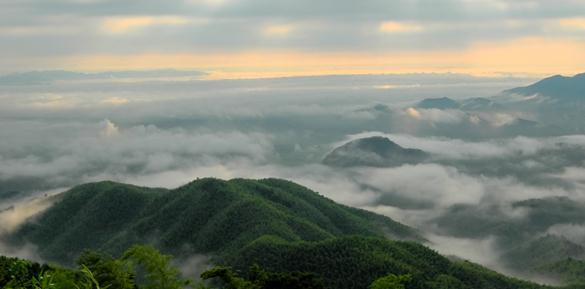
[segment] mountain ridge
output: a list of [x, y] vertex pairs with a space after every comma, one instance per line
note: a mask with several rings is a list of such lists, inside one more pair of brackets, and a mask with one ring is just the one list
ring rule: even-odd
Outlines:
[[570, 77], [560, 75], [556, 75], [546, 78], [524, 87], [519, 87], [503, 91], [504, 93], [513, 94], [517, 94], [527, 96], [537, 95], [562, 100], [582, 100], [585, 96], [585, 73], [581, 73]]
[[306, 188], [288, 181], [273, 179], [254, 180], [234, 179], [227, 181], [208, 178], [197, 180], [173, 190], [146, 188], [110, 182], [92, 183], [76, 187], [64, 193], [60, 201], [21, 228], [13, 238], [16, 243], [29, 242], [38, 246], [41, 257], [51, 260], [69, 263], [83, 250], [88, 248], [120, 253], [134, 243], [143, 243], [146, 239], [168, 253], [178, 254], [186, 252], [208, 254], [219, 256], [231, 254], [247, 244], [264, 235], [271, 235], [290, 241], [313, 241], [352, 234], [403, 239], [423, 240], [416, 231], [389, 218], [366, 211], [338, 204]]

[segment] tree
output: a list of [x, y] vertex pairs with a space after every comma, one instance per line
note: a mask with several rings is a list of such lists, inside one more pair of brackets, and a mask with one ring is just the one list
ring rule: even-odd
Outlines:
[[251, 282], [240, 277], [235, 273], [233, 272], [232, 268], [228, 267], [216, 267], [202, 273], [201, 276], [202, 280], [207, 280], [215, 278], [219, 278], [225, 285], [224, 289], [262, 289], [258, 285]]
[[225, 285], [225, 289], [324, 289], [325, 287], [321, 278], [312, 273], [302, 272], [267, 272], [255, 264], [250, 268], [248, 273], [249, 279], [245, 279], [238, 276], [230, 267], [217, 267], [203, 273], [201, 276], [204, 280], [215, 278], [222, 280]]
[[410, 275], [398, 275], [390, 274], [390, 275], [380, 278], [374, 281], [369, 287], [369, 289], [405, 289], [403, 283], [408, 281], [411, 279]]
[[188, 280], [180, 278], [178, 270], [170, 265], [171, 256], [161, 254], [160, 252], [151, 246], [136, 245], [133, 246], [124, 253], [122, 260], [124, 260], [135, 270], [137, 267], [143, 269], [145, 273], [145, 284], [140, 284], [140, 288], [149, 289], [180, 289], [192, 283]]
[[123, 260], [115, 259], [111, 256], [88, 250], [82, 253], [76, 262], [81, 266], [82, 271], [91, 272], [96, 281], [104, 286], [110, 286], [110, 288], [123, 289], [135, 289], [134, 279], [134, 275], [130, 270], [129, 266]]

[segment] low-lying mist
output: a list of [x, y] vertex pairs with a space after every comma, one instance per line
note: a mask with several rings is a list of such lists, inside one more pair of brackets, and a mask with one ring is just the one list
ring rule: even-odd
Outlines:
[[[526, 200], [564, 197], [577, 202], [585, 202], [584, 188], [585, 137], [581, 135], [560, 136], [545, 131], [527, 136], [518, 136], [502, 130], [518, 113], [485, 111], [475, 114], [456, 110], [414, 109], [415, 103], [425, 97], [440, 97], [449, 92], [456, 98], [487, 96], [525, 81], [472, 78], [463, 76], [415, 75], [408, 77], [378, 76], [354, 78], [348, 85], [336, 78], [251, 80], [233, 81], [195, 81], [163, 83], [121, 83], [101, 89], [98, 83], [71, 83], [21, 87], [0, 93], [0, 205], [0, 237], [14, 230], [19, 224], [50, 206], [52, 198], [43, 196], [47, 190], [63, 190], [78, 184], [106, 179], [145, 186], [174, 188], [200, 177], [237, 178], [282, 178], [297, 182], [338, 202], [383, 214], [420, 230], [428, 240], [428, 245], [446, 255], [453, 255], [510, 273], [501, 259], [509, 236], [501, 233], [496, 225], [465, 233], [461, 225], [452, 221], [472, 211], [477, 221], [487, 224], [509, 224], [532, 235], [553, 234], [583, 245], [585, 219], [557, 218], [559, 222], [527, 227], [533, 207], [517, 204]], [[321, 163], [326, 154], [344, 142], [374, 135], [384, 136], [404, 147], [422, 149], [432, 157], [424, 163], [382, 168], [362, 167], [340, 168], [327, 166]], [[38, 259], [29, 245], [20, 251], [0, 245], [0, 253]], [[194, 256], [185, 261], [185, 268], [204, 268], [209, 260], [204, 256]], [[475, 132], [489, 127], [491, 132], [480, 135]], [[525, 242], [526, 236], [516, 238]]]

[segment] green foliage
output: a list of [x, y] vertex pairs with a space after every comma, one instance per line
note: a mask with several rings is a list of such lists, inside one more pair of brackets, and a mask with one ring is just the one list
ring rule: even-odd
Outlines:
[[262, 288], [257, 285], [252, 283], [252, 282], [238, 276], [233, 272], [231, 268], [225, 267], [216, 267], [201, 274], [201, 278], [205, 280], [216, 278], [220, 279], [224, 284], [224, 289], [258, 289]]
[[405, 289], [404, 284], [405, 282], [410, 280], [412, 278], [408, 275], [402, 275], [398, 276], [393, 274], [390, 274], [390, 275], [380, 278], [373, 282], [369, 287], [369, 289]]
[[585, 284], [585, 260], [579, 260], [568, 258], [567, 259], [549, 264], [541, 266], [535, 269], [536, 272], [543, 275], [560, 280], [568, 284]]
[[84, 265], [80, 265], [83, 267], [80, 269], [80, 273], [81, 271], [83, 277], [81, 282], [80, 282], [74, 286], [78, 289], [106, 289], [110, 287], [112, 285], [106, 285], [105, 287], [101, 287], [99, 283], [95, 278], [94, 274]]
[[318, 241], [336, 237], [352, 235], [421, 239], [414, 230], [383, 216], [338, 204], [306, 188], [291, 182], [276, 179], [256, 180], [235, 179], [228, 181], [213, 179], [201, 179], [171, 191], [144, 188], [110, 182], [93, 183], [76, 187], [65, 193], [59, 201], [36, 220], [24, 226], [14, 237], [15, 243], [31, 242], [38, 246], [41, 256], [45, 259], [71, 265], [74, 260], [85, 249], [97, 250], [116, 255], [120, 254], [132, 245], [146, 240], [152, 240], [163, 252], [178, 255], [201, 253], [213, 255], [219, 260], [235, 254], [242, 248], [259, 238], [268, 235], [288, 241]]
[[171, 256], [163, 255], [157, 250], [149, 246], [140, 246], [136, 245], [127, 250], [122, 259], [128, 261], [133, 267], [138, 266], [144, 269], [146, 282], [145, 284], [141, 284], [141, 288], [148, 289], [180, 289], [191, 283], [187, 280], [179, 278], [179, 271], [170, 265]]
[[38, 289], [45, 289], [54, 288], [55, 286], [55, 282], [54, 284], [52, 273], [46, 272], [45, 272], [38, 277], [34, 276], [33, 277], [31, 281], [33, 288]]
[[410, 275], [411, 279], [402, 283], [406, 289], [444, 289], [449, 288], [468, 289], [501, 289], [548, 288], [536, 284], [507, 277], [468, 262], [453, 262], [433, 251], [417, 243], [392, 241], [378, 238], [354, 237], [337, 238], [318, 242], [277, 242], [270, 238], [263, 239], [253, 243], [245, 248], [229, 262], [238, 270], [242, 270], [256, 263], [267, 271], [284, 272], [310, 272], [322, 277], [327, 288], [344, 289], [353, 289], [364, 288], [380, 278], [393, 274], [397, 276], [404, 275]]
[[0, 256], [0, 288], [33, 288], [33, 279], [41, 275], [43, 271], [46, 271], [48, 267], [32, 262], [15, 258]]
[[92, 272], [92, 277], [98, 284], [107, 284], [110, 288], [123, 289], [134, 289], [134, 275], [130, 270], [129, 266], [124, 260], [116, 259], [108, 255], [99, 253], [94, 251], [86, 251], [78, 258], [77, 262], [82, 269], [86, 274]]
[[[71, 264], [75, 257], [81, 254], [78, 260], [79, 270], [44, 267], [38, 264], [11, 258], [0, 259], [0, 288], [50, 288], [53, 283], [56, 289], [86, 288], [131, 289], [141, 288], [152, 289], [206, 288], [201, 284], [192, 284], [179, 277], [178, 270], [170, 266], [171, 256], [160, 254], [154, 247], [132, 245], [147, 239], [164, 252], [184, 256], [195, 253], [212, 255], [214, 264], [222, 265], [203, 274], [203, 279], [220, 280], [224, 288], [277, 289], [312, 288], [353, 289], [386, 286], [409, 289], [525, 289], [550, 288], [507, 277], [468, 262], [453, 262], [418, 243], [387, 240], [387, 236], [420, 240], [415, 231], [388, 218], [369, 212], [337, 204], [303, 187], [290, 182], [272, 179], [255, 181], [238, 179], [228, 181], [201, 179], [174, 190], [150, 189], [108, 182], [79, 186], [64, 194], [59, 202], [21, 230], [13, 241], [30, 241], [39, 246], [42, 257]], [[81, 252], [89, 248], [105, 253]], [[109, 255], [120, 255], [125, 251], [122, 258], [114, 258]]]
[[205, 280], [216, 278], [221, 280], [224, 285], [223, 289], [324, 289], [325, 287], [322, 280], [313, 273], [301, 272], [268, 272], [264, 270], [257, 265], [253, 265], [248, 272], [249, 279], [245, 279], [237, 274], [229, 267], [217, 267], [202, 273], [201, 277]]
[[[122, 258], [116, 259], [109, 256], [95, 252], [87, 251], [78, 259], [79, 270], [75, 270], [57, 267], [51, 267], [13, 258], [0, 257], [0, 288], [13, 289], [179, 289], [188, 288], [207, 289], [203, 284], [195, 284], [179, 277], [178, 270], [170, 265], [171, 256], [163, 255], [154, 248], [146, 246], [133, 246], [124, 254]], [[145, 274], [143, 283], [137, 284], [134, 279], [140, 272]]]

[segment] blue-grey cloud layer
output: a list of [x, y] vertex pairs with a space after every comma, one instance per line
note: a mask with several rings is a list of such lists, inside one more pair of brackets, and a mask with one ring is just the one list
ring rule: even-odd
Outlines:
[[[166, 1], [144, 0], [115, 1], [109, 0], [3, 0], [0, 4], [0, 52], [4, 59], [15, 59], [27, 63], [28, 59], [97, 54], [180, 53], [257, 50], [287, 50], [317, 52], [333, 51], [344, 52], [382, 52], [463, 48], [478, 42], [516, 39], [526, 37], [561, 38], [584, 40], [583, 30], [560, 29], [554, 25], [561, 19], [585, 16], [585, 2], [576, 0], [557, 1], [535, 0], [396, 0], [392, 1], [376, 0], [355, 1], [351, 0], [282, 0], [278, 1], [260, 0], [170, 0]], [[116, 34], [104, 32], [104, 22], [113, 17], [169, 17], [180, 17], [188, 22], [179, 25], [153, 24]], [[393, 21], [417, 24], [425, 29], [411, 33], [380, 33], [379, 28], [383, 21]], [[267, 36], [263, 29], [275, 25], [292, 27], [287, 35]], [[3, 66], [16, 65], [18, 61], [0, 61]], [[14, 67], [1, 69], [7, 71], [20, 70]]]

